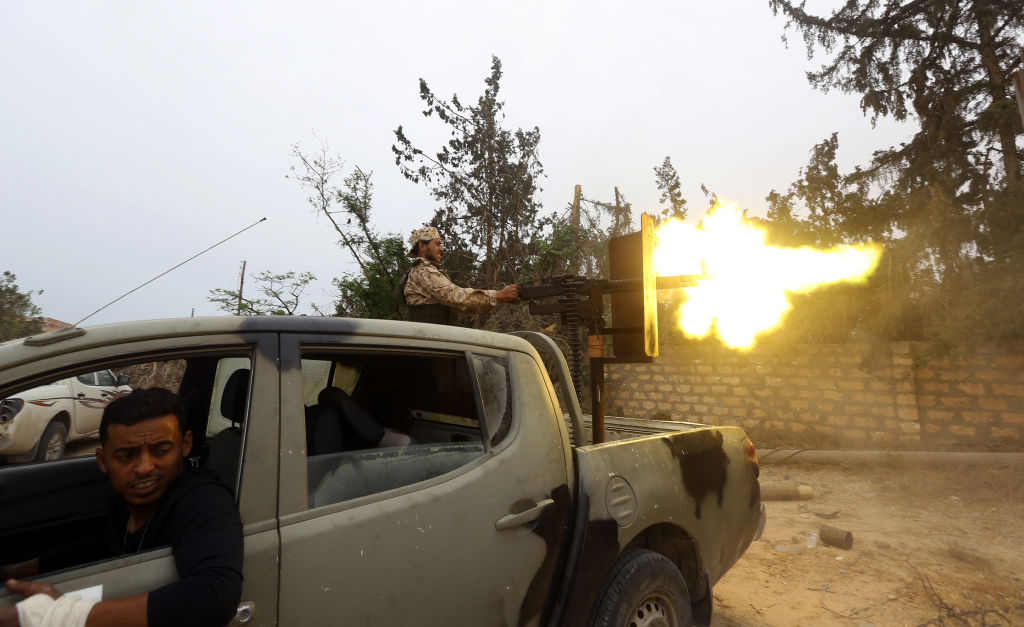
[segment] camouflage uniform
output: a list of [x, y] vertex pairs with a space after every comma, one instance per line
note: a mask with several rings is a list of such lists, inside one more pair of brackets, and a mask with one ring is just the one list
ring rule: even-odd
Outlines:
[[474, 315], [488, 312], [498, 304], [495, 290], [485, 290], [469, 288], [461, 288], [452, 283], [440, 270], [434, 262], [422, 258], [416, 260], [409, 273], [404, 289], [405, 300], [408, 306], [440, 304], [457, 310], [462, 315]]
[[461, 288], [453, 284], [441, 271], [436, 262], [417, 256], [418, 242], [441, 239], [435, 227], [423, 227], [413, 232], [409, 239], [411, 246], [407, 256], [416, 258], [412, 266], [402, 282], [401, 291], [408, 309], [408, 318], [413, 321], [443, 324], [458, 324], [458, 315], [475, 315], [488, 312], [498, 304], [496, 291], [467, 288]]

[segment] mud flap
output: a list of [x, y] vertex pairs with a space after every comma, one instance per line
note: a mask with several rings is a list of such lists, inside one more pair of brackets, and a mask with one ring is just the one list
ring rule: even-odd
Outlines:
[[711, 623], [713, 596], [710, 581], [709, 573], [705, 572], [703, 575], [703, 587], [706, 592], [700, 600], [692, 603], [693, 624], [706, 627]]

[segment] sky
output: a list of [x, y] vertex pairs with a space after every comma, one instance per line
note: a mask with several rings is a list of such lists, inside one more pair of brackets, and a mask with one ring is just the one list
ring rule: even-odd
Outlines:
[[439, 120], [423, 117], [418, 80], [425, 79], [436, 94], [474, 103], [483, 90], [493, 54], [502, 60], [506, 127], [539, 128], [543, 212], [565, 211], [578, 183], [588, 199], [609, 200], [617, 185], [636, 213], [660, 211], [652, 169], [671, 156], [694, 222], [707, 206], [701, 184], [755, 215], [764, 215], [768, 191], [784, 189], [797, 179], [813, 145], [838, 131], [842, 169], [869, 161], [872, 152], [909, 138], [909, 127], [881, 119], [874, 128], [860, 110], [857, 95], [814, 91], [804, 77], [825, 59], [808, 60], [800, 35], [790, 30], [788, 49], [782, 41], [785, 19], [772, 14], [767, 1], [665, 2], [544, 1], [318, 2], [63, 2], [7, 0], [0, 21], [0, 230], [4, 233], [0, 269], [13, 272], [45, 316], [72, 323], [211, 245], [265, 217], [263, 222], [90, 317], [82, 326], [118, 321], [221, 314], [208, 299], [210, 289], [237, 287], [242, 260], [248, 274], [307, 270], [319, 277], [302, 301], [333, 309], [331, 279], [355, 269], [328, 222], [313, 213], [290, 173], [293, 144], [312, 152], [324, 144], [347, 165], [374, 172], [374, 227], [405, 236], [431, 218], [436, 207], [426, 187], [404, 180], [393, 160], [394, 130], [401, 124], [416, 146], [435, 152], [447, 138]]

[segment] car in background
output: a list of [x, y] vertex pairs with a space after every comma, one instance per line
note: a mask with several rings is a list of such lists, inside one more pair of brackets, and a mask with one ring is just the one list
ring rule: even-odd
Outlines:
[[98, 436], [103, 409], [113, 400], [131, 391], [128, 375], [115, 376], [110, 370], [105, 369], [58, 380], [52, 383], [32, 388], [0, 400], [0, 459], [9, 462], [23, 462], [61, 459], [67, 442]]

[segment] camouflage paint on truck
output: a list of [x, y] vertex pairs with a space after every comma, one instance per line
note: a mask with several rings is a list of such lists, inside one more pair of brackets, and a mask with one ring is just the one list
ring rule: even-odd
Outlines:
[[[234, 486], [245, 532], [244, 599], [236, 624], [429, 624], [587, 625], [614, 562], [629, 548], [644, 548], [667, 556], [683, 573], [699, 621], [709, 616], [712, 586], [739, 558], [763, 525], [753, 450], [742, 429], [695, 426], [667, 434], [597, 445], [572, 443], [563, 412], [578, 436], [582, 422], [574, 396], [562, 408], [536, 345], [540, 340], [428, 324], [324, 318], [223, 317], [125, 323], [43, 336], [36, 342], [13, 341], [0, 346], [0, 398], [51, 379], [97, 368], [161, 358], [185, 360], [182, 386], [215, 379], [210, 355], [252, 364], [242, 449]], [[313, 353], [407, 356], [444, 355], [477, 373], [475, 358], [499, 359], [507, 364], [513, 422], [505, 438], [454, 470], [381, 492], [318, 506], [307, 491], [308, 456], [303, 409], [302, 359]], [[58, 514], [73, 494], [102, 494], [102, 478], [82, 459], [0, 469], [0, 505], [9, 524], [0, 528], [0, 537], [10, 539], [41, 514]], [[65, 590], [102, 583], [107, 599], [136, 594], [175, 579], [168, 548], [52, 574], [44, 579]], [[30, 491], [42, 482], [53, 488], [46, 498]], [[480, 417], [481, 382], [474, 378], [474, 397]], [[213, 404], [218, 391], [207, 386], [202, 403]], [[566, 365], [559, 358], [551, 367], [564, 374]], [[18, 601], [6, 594], [0, 606]]]

